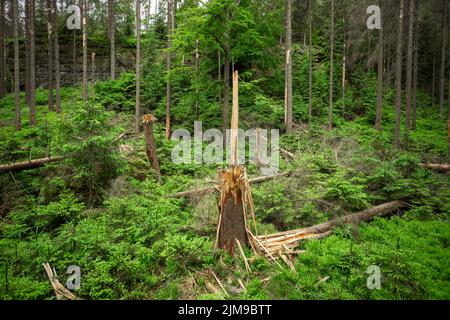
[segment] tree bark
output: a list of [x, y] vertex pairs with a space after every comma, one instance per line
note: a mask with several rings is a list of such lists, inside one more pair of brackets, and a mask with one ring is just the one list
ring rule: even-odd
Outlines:
[[226, 42], [224, 50], [224, 77], [223, 82], [224, 80], [223, 103], [223, 116], [222, 114], [223, 122], [222, 132], [223, 134], [223, 142], [224, 148], [226, 145], [226, 134], [229, 124], [229, 113], [230, 91], [230, 86], [229, 82], [230, 78], [230, 48], [228, 42]]
[[439, 94], [440, 93], [439, 111], [441, 115], [443, 114], [444, 110], [444, 99], [445, 67], [445, 60], [446, 38], [447, 27], [446, 10], [446, 0], [443, 0], [443, 8], [442, 12], [443, 16], [442, 21], [442, 30], [441, 63], [440, 84]]
[[115, 80], [115, 67], [116, 63], [115, 58], [115, 35], [116, 23], [114, 1], [116, 0], [109, 0], [108, 3], [108, 24], [109, 28], [110, 50], [110, 75], [112, 80]]
[[21, 117], [20, 94], [20, 86], [19, 51], [19, 35], [18, 12], [18, 0], [12, 0], [13, 23], [14, 43], [14, 80], [15, 102], [15, 126], [16, 130], [21, 130]]
[[144, 131], [146, 151], [147, 156], [150, 162], [155, 173], [155, 178], [159, 184], [161, 182], [161, 176], [159, 164], [156, 152], [156, 146], [153, 131], [153, 124], [156, 119], [150, 114], [148, 114], [143, 116]]
[[331, 24], [330, 45], [330, 64], [329, 85], [329, 102], [328, 123], [328, 129], [331, 130], [333, 126], [333, 82], [334, 60], [334, 0], [331, 0]]
[[4, 62], [5, 60], [5, 27], [4, 17], [6, 16], [5, 11], [5, 0], [0, 0], [0, 98], [2, 98], [6, 93], [6, 67]]
[[167, 27], [168, 31], [167, 42], [167, 47], [168, 51], [166, 57], [166, 70], [167, 74], [166, 91], [166, 139], [169, 140], [171, 135], [171, 123], [170, 119], [171, 101], [171, 81], [170, 77], [171, 65], [171, 54], [169, 50], [171, 49], [171, 40], [173, 29], [173, 0], [168, 0], [167, 5], [168, 6], [167, 11]]
[[58, 9], [57, 2], [58, 1], [54, 0], [53, 9], [54, 9], [53, 24], [54, 25], [53, 32], [54, 47], [55, 69], [55, 102], [56, 112], [59, 113], [61, 112], [61, 106], [60, 85], [61, 81], [60, 66], [60, 56], [59, 43], [58, 20]]
[[434, 110], [435, 102], [436, 84], [436, 44], [434, 44], [433, 49], [433, 62], [432, 81], [432, 107]]
[[342, 82], [341, 86], [342, 96], [342, 109], [345, 110], [345, 106], [346, 86], [346, 47], [347, 47], [346, 43], [345, 24], [345, 19], [343, 19], [343, 30], [344, 28], [343, 35], [343, 46], [342, 65]]
[[308, 52], [309, 56], [309, 67], [308, 65], [309, 71], [309, 86], [308, 107], [308, 111], [309, 123], [311, 123], [312, 119], [312, 18], [313, 20], [312, 11], [312, 2], [313, 1], [309, 0], [309, 48]]
[[[25, 14], [24, 21], [24, 30], [25, 40], [24, 38], [25, 62], [24, 60], [25, 68], [24, 79], [23, 79], [25, 87], [25, 102], [27, 106], [29, 102], [30, 90], [30, 32], [30, 5], [27, 0], [24, 5]], [[18, 12], [20, 20], [20, 6]], [[20, 21], [19, 23], [19, 29], [20, 27]], [[20, 29], [19, 31], [19, 37], [20, 35]]]
[[414, 0], [415, 7], [414, 12], [415, 10], [415, 21], [416, 23], [414, 45], [414, 51], [413, 74], [413, 89], [412, 113], [411, 126], [411, 130], [416, 131], [417, 105], [417, 96], [418, 74], [418, 70], [419, 66], [418, 65], [419, 35], [419, 31], [418, 8], [418, 3]]
[[45, 158], [32, 160], [8, 164], [0, 165], [0, 172], [15, 171], [19, 171], [41, 167], [49, 163], [54, 162], [58, 162], [63, 160], [63, 157], [54, 157], [52, 158], [49, 157]]
[[396, 93], [395, 106], [396, 110], [395, 115], [395, 134], [394, 147], [399, 150], [400, 144], [400, 128], [401, 120], [402, 98], [401, 96], [402, 92], [402, 52], [403, 30], [404, 8], [404, 0], [400, 0], [398, 27], [396, 57]]
[[53, 90], [54, 82], [53, 84], [54, 78], [54, 53], [53, 44], [54, 38], [53, 40], [54, 18], [54, 11], [53, 4], [54, 4], [53, 0], [47, 0], [47, 16], [48, 22], [47, 20], [48, 38], [48, 75], [49, 79], [48, 84], [49, 84], [48, 91], [48, 110], [53, 112]]
[[412, 99], [411, 95], [412, 89], [412, 75], [413, 49], [414, 15], [415, 0], [409, 0], [409, 16], [408, 39], [407, 55], [406, 70], [406, 129], [409, 130], [411, 125], [411, 103]]
[[285, 99], [286, 121], [286, 133], [292, 133], [293, 127], [292, 102], [292, 0], [286, 0], [286, 29], [285, 52], [285, 76], [286, 94]]
[[[449, 171], [450, 169], [450, 164], [440, 164], [424, 163], [426, 164], [421, 164], [422, 167], [433, 170], [440, 171]], [[450, 140], [450, 123], [449, 125], [449, 136], [448, 136]]]
[[88, 10], [86, 0], [80, 0], [82, 16], [82, 21], [83, 55], [83, 68], [82, 91], [83, 99], [84, 103], [86, 103], [88, 99], [88, 85], [87, 81], [88, 73], [87, 40], [87, 12]]
[[140, 132], [140, 99], [141, 83], [140, 79], [141, 73], [140, 67], [141, 61], [141, 54], [140, 33], [141, 25], [140, 0], [136, 0], [136, 92], [135, 115], [135, 132], [138, 133]]
[[196, 39], [195, 52], [195, 83], [195, 94], [196, 92], [195, 101], [195, 111], [194, 109], [195, 115], [195, 119], [198, 120], [199, 114], [199, 41], [200, 40]]
[[383, 93], [383, 59], [384, 55], [383, 50], [384, 45], [383, 32], [384, 32], [383, 27], [383, 22], [382, 20], [379, 32], [378, 41], [378, 62], [377, 79], [378, 77], [377, 86], [377, 101], [376, 112], [375, 129], [381, 129], [382, 113]]
[[29, 65], [29, 96], [28, 100], [29, 114], [29, 122], [30, 126], [36, 126], [36, 117], [35, 94], [35, 83], [36, 79], [35, 72], [36, 67], [35, 62], [35, 0], [31, 0], [27, 2], [29, 6], [29, 16], [28, 20], [29, 24], [29, 59], [30, 57]]
[[35, 72], [36, 74], [35, 55], [35, 0], [30, 0], [30, 95], [29, 100], [30, 120], [29, 122], [31, 126], [36, 125], [36, 116], [35, 95], [35, 87], [36, 79]]

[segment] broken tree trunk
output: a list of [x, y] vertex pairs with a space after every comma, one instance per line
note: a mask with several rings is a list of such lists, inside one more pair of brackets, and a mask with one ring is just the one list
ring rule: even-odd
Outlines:
[[14, 171], [18, 171], [37, 168], [45, 165], [52, 162], [58, 162], [63, 160], [65, 158], [61, 157], [57, 157], [49, 158], [51, 157], [47, 157], [45, 158], [32, 160], [8, 164], [0, 165], [0, 172]]
[[158, 159], [156, 153], [156, 146], [154, 138], [153, 129], [153, 124], [156, 119], [152, 114], [143, 115], [144, 132], [146, 148], [146, 152], [149, 160], [155, 172], [155, 177], [159, 184], [161, 182], [161, 177], [159, 164]]
[[439, 164], [425, 163], [420, 165], [425, 168], [434, 170], [438, 171], [442, 171], [445, 172], [450, 170], [450, 164]]
[[254, 238], [254, 246], [258, 248], [258, 252], [269, 257], [272, 260], [282, 254], [289, 254], [296, 251], [291, 250], [298, 246], [301, 241], [309, 239], [319, 239], [330, 235], [333, 228], [343, 224], [356, 224], [373, 219], [374, 217], [386, 215], [393, 212], [406, 205], [401, 201], [397, 200], [382, 204], [356, 213], [333, 219], [327, 222], [309, 227], [300, 229], [287, 231], [266, 235], [262, 235]]
[[221, 189], [219, 222], [218, 225], [218, 232], [217, 244], [219, 248], [228, 250], [231, 255], [234, 255], [235, 239], [237, 239], [243, 246], [247, 246], [248, 242], [248, 238], [246, 232], [246, 221], [244, 205], [244, 190], [243, 179], [245, 179], [245, 171], [240, 167], [234, 167], [224, 171], [220, 174], [222, 182]]
[[[216, 186], [213, 186], [209, 187], [205, 187], [193, 190], [191, 190], [175, 193], [177, 194], [170, 195], [170, 197], [175, 198], [179, 198], [197, 196], [202, 196], [206, 194], [214, 192], [218, 190]], [[276, 179], [277, 178], [286, 177], [290, 175], [290, 171], [285, 173], [281, 173], [269, 176], [263, 176], [250, 179], [247, 181], [251, 184], [260, 183]], [[217, 184], [219, 183], [218, 181]]]
[[249, 245], [249, 239], [246, 212], [246, 206], [247, 204], [253, 217], [254, 227], [256, 233], [256, 221], [254, 213], [253, 202], [250, 187], [245, 168], [238, 165], [238, 134], [237, 136], [239, 115], [238, 108], [238, 71], [233, 72], [233, 97], [230, 140], [230, 146], [231, 164], [230, 168], [219, 173], [220, 185], [219, 214], [217, 230], [217, 235], [215, 247], [227, 250], [233, 256], [236, 240], [243, 246]]
[[43, 263], [43, 266], [54, 290], [57, 300], [67, 299], [70, 300], [77, 300], [77, 297], [60, 283], [57, 277], [56, 272], [50, 267], [49, 263]]

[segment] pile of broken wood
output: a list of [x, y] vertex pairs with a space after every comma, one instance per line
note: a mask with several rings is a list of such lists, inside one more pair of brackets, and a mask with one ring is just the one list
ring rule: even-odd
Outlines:
[[356, 224], [373, 219], [378, 216], [382, 216], [396, 211], [406, 204], [401, 201], [392, 201], [356, 213], [333, 219], [327, 222], [317, 225], [305, 228], [266, 235], [255, 236], [247, 229], [251, 246], [253, 250], [256, 254], [265, 256], [271, 261], [281, 266], [277, 260], [280, 258], [293, 270], [293, 261], [296, 255], [305, 252], [302, 250], [296, 250], [303, 240], [312, 239], [319, 239], [330, 235], [333, 228], [343, 224]]

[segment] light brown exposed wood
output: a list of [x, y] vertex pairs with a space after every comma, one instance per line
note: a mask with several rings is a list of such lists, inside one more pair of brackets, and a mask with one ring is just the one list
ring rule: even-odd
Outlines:
[[278, 256], [282, 254], [292, 254], [293, 249], [297, 247], [302, 241], [309, 239], [320, 239], [330, 235], [333, 228], [339, 225], [346, 224], [357, 224], [361, 222], [370, 220], [378, 216], [383, 216], [396, 211], [406, 205], [401, 201], [392, 201], [359, 212], [334, 219], [324, 223], [305, 228], [281, 232], [268, 235], [263, 235], [256, 237], [256, 241], [259, 246], [259, 250], [265, 252], [268, 257], [273, 260]]
[[77, 297], [60, 283], [56, 275], [50, 266], [49, 263], [43, 263], [43, 266], [46, 272], [50, 282], [54, 290], [57, 300], [61, 300], [65, 299], [72, 300], [77, 300]]
[[37, 159], [29, 161], [26, 161], [8, 164], [0, 165], [0, 172], [14, 171], [18, 171], [37, 168], [45, 165], [49, 163], [62, 161], [64, 157], [52, 157], [54, 158], [46, 157], [48, 158]]
[[[450, 164], [438, 164], [426, 163], [420, 165], [425, 168], [434, 170], [439, 171], [449, 171], [450, 169]], [[450, 122], [449, 120], [448, 128], [449, 128], [448, 132], [449, 132], [448, 136], [450, 140]]]

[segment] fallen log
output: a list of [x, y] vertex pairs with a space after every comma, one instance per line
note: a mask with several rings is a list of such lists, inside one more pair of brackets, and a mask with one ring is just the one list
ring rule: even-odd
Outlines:
[[433, 170], [445, 172], [450, 170], [450, 164], [438, 164], [428, 163], [424, 163], [419, 165], [423, 166], [422, 167]]
[[397, 200], [386, 203], [367, 209], [361, 211], [356, 213], [333, 219], [327, 222], [309, 227], [305, 228], [306, 234], [321, 234], [330, 231], [334, 227], [344, 224], [358, 224], [361, 222], [368, 221], [378, 216], [383, 216], [393, 212], [406, 205], [404, 202]]
[[405, 206], [404, 202], [396, 200], [373, 207], [356, 213], [333, 219], [324, 223], [305, 228], [281, 232], [267, 235], [263, 235], [256, 237], [257, 243], [260, 246], [259, 251], [270, 258], [270, 260], [282, 254], [288, 254], [299, 245], [302, 240], [311, 239], [319, 239], [329, 235], [334, 227], [345, 224], [357, 224], [361, 222], [368, 221], [376, 217], [389, 214]]
[[65, 157], [48, 157], [44, 158], [26, 161], [0, 165], [0, 172], [17, 171], [32, 169], [36, 168], [41, 167], [49, 163], [62, 161]]
[[[169, 197], [174, 198], [179, 198], [195, 196], [200, 196], [217, 191], [219, 190], [214, 186], [208, 186], [210, 187], [205, 187], [193, 190], [190, 190], [176, 193], [176, 194], [169, 195]], [[281, 173], [269, 176], [263, 176], [250, 179], [247, 181], [251, 184], [259, 183], [264, 182], [283, 177], [286, 177], [290, 175], [290, 171], [285, 173]], [[217, 180], [216, 184], [220, 184]]]

